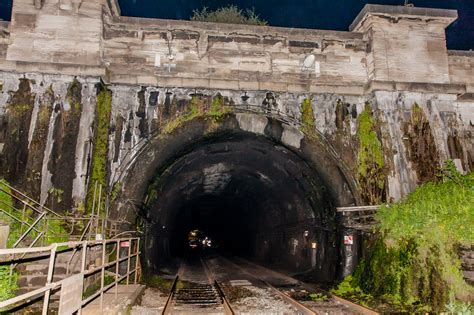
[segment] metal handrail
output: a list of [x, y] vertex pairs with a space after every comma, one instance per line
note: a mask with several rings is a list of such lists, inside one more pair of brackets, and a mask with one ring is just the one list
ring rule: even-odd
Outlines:
[[[5, 209], [0, 208], [0, 212], [2, 212], [11, 218], [22, 224], [24, 224], [28, 226], [32, 226], [28, 223], [29, 222], [23, 221], [20, 219], [19, 219], [13, 215], [4, 210]], [[40, 231], [33, 227], [33, 230], [36, 232], [40, 233]]]
[[33, 223], [19, 238], [13, 245], [12, 247], [15, 248], [29, 233], [43, 218], [46, 214], [46, 212], [43, 212]]
[[[79, 240], [80, 242], [83, 241], [85, 235], [88, 230], [92, 224], [92, 221], [93, 217], [92, 215], [89, 221], [84, 229], [84, 230]], [[70, 264], [74, 256], [77, 251], [77, 248], [74, 248], [73, 252], [68, 260], [66, 270], [66, 274], [69, 274], [69, 270]]]
[[[40, 203], [24, 194], [20, 191], [15, 188], [4, 182], [1, 184], [7, 187], [11, 190], [18, 194], [29, 201], [37, 205], [40, 209], [44, 209], [45, 211], [58, 217], [61, 217], [61, 215], [52, 210], [45, 206], [40, 204]], [[23, 203], [27, 205], [33, 209], [34, 210], [39, 212], [43, 212], [41, 211], [36, 209], [29, 204], [19, 198], [16, 199], [18, 199]], [[11, 194], [4, 190], [0, 184], [0, 190], [6, 193], [11, 195]]]
[[[125, 279], [128, 286], [131, 275], [135, 275], [133, 282], [136, 284], [139, 280], [139, 273], [141, 269], [139, 262], [140, 256], [140, 238], [121, 238], [98, 241], [67, 242], [59, 243], [55, 243], [48, 246], [25, 248], [18, 248], [0, 249], [0, 257], [8, 257], [2, 262], [15, 262], [14, 256], [19, 254], [23, 255], [36, 253], [38, 259], [43, 259], [45, 253], [49, 253], [50, 260], [48, 268], [47, 282], [43, 287], [23, 294], [7, 300], [0, 302], [0, 310], [6, 310], [26, 304], [32, 299], [44, 295], [42, 314], [47, 314], [49, 305], [50, 296], [53, 290], [61, 287], [68, 278], [66, 278], [56, 282], [52, 282], [55, 264], [56, 254], [60, 248], [65, 247], [71, 249], [82, 248], [82, 258], [80, 275], [90, 275], [101, 271], [101, 281], [100, 289], [88, 298], [82, 299], [78, 311], [95, 298], [100, 296], [100, 304], [102, 309], [104, 293], [115, 286], [115, 297], [117, 298], [119, 282]], [[87, 247], [93, 247], [95, 246], [101, 246], [102, 250], [102, 257], [101, 264], [91, 269], [86, 269], [87, 251]], [[121, 258], [117, 249], [115, 261], [105, 262], [107, 244], [114, 244], [119, 248], [122, 242], [128, 242], [128, 254]], [[113, 266], [115, 263], [115, 281], [108, 285], [104, 284], [105, 269]], [[123, 275], [119, 275], [119, 264], [127, 260], [127, 272]], [[131, 259], [135, 256], [135, 268], [131, 267]], [[35, 257], [29, 257], [28, 261], [34, 260]], [[132, 247], [135, 248], [132, 254]]]

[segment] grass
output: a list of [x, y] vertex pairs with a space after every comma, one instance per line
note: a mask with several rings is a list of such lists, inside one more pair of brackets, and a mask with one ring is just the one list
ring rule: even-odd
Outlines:
[[[161, 291], [164, 293], [170, 293], [172, 285], [173, 285], [174, 279], [165, 279], [157, 275], [151, 275], [147, 277], [143, 277], [143, 281], [147, 286], [159, 289]], [[184, 287], [184, 283], [178, 280], [178, 282], [176, 286], [177, 290]]]

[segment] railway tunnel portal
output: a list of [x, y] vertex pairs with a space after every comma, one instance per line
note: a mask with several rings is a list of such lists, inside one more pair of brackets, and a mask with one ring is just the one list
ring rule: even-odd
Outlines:
[[434, 176], [438, 167], [451, 158], [460, 172], [474, 169], [473, 52], [447, 50], [444, 29], [458, 17], [456, 11], [367, 4], [347, 32], [131, 18], [122, 16], [115, 1], [82, 0], [85, 4], [69, 10], [54, 0], [39, 1], [13, 1], [12, 22], [0, 21], [0, 173], [13, 185], [38, 198], [40, 202], [58, 211], [72, 210], [77, 215], [89, 214], [94, 182], [98, 182], [111, 194], [110, 217], [124, 220], [131, 225], [119, 232], [134, 230], [137, 219], [143, 221], [145, 262], [153, 271], [164, 259], [180, 254], [180, 240], [189, 228], [200, 228], [215, 236], [222, 248], [299, 270], [316, 269], [332, 278], [338, 268], [349, 271], [356, 261], [349, 263], [341, 248], [342, 231], [335, 218], [335, 207], [397, 201]]
[[[335, 207], [356, 204], [355, 182], [346, 171], [329, 143], [320, 135], [307, 136], [300, 130], [301, 126], [288, 124], [288, 119], [269, 112], [257, 113], [240, 109], [236, 112], [225, 113], [217, 119], [204, 115], [184, 123], [166, 135], [162, 132], [152, 137], [139, 153], [123, 180], [124, 194], [119, 200], [126, 201], [135, 200], [137, 212], [121, 213], [131, 221], [138, 217], [142, 223], [145, 235], [145, 246], [144, 261], [151, 272], [156, 270], [185, 254], [188, 232], [195, 229], [203, 230], [213, 241], [216, 249], [227, 254], [247, 257], [294, 272], [305, 272], [313, 270], [317, 279], [331, 281], [346, 267], [340, 243], [343, 232], [337, 222]], [[126, 209], [133, 209], [129, 203]]]

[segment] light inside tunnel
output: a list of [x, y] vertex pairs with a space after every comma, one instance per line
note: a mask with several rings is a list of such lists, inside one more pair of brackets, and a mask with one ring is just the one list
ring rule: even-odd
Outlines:
[[221, 253], [242, 256], [297, 272], [319, 269], [323, 278], [334, 278], [337, 260], [336, 237], [336, 226], [334, 203], [324, 183], [315, 171], [293, 151], [264, 137], [245, 134], [233, 134], [216, 137], [201, 144], [179, 157], [158, 173], [147, 194], [145, 215], [149, 223], [147, 231], [148, 245], [146, 253], [152, 269], [156, 270], [172, 258], [182, 256], [188, 246], [188, 235], [191, 230], [199, 229], [212, 239], [214, 245]]

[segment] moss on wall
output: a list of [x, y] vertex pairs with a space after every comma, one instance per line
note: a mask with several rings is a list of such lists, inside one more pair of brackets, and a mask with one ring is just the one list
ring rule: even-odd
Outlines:
[[[460, 269], [461, 265], [457, 252], [457, 245], [462, 244], [474, 244], [474, 189], [474, 172], [462, 177], [457, 171], [453, 163], [448, 161], [438, 181], [424, 184], [402, 201], [382, 208], [377, 216], [380, 223], [380, 232], [376, 240], [371, 244], [366, 244], [366, 248], [371, 248], [369, 255], [358, 266], [356, 271], [341, 284], [335, 292], [350, 298], [361, 299], [370, 304], [381, 306], [381, 312], [431, 312], [438, 313], [444, 310], [445, 306], [450, 300], [471, 301], [474, 297], [474, 289], [465, 282]], [[391, 306], [384, 310], [383, 303], [387, 303]]]
[[16, 185], [25, 186], [26, 178], [26, 172], [29, 152], [28, 147], [28, 136], [35, 99], [35, 94], [32, 93], [29, 79], [20, 79], [18, 90], [11, 93], [10, 99], [6, 107], [3, 129], [5, 133], [4, 136], [4, 147], [0, 155], [0, 173], [8, 180]]
[[90, 213], [93, 207], [95, 182], [98, 186], [102, 184], [102, 198], [100, 201], [100, 208], [103, 212], [105, 203], [105, 193], [107, 190], [107, 166], [108, 144], [108, 137], [110, 125], [110, 120], [112, 101], [112, 96], [111, 91], [107, 90], [105, 86], [101, 85], [98, 88], [96, 111], [96, 116], [94, 130], [93, 151], [90, 170], [86, 209]]
[[408, 150], [409, 156], [418, 177], [418, 184], [420, 184], [434, 179], [438, 168], [440, 164], [440, 161], [435, 142], [431, 129], [429, 120], [426, 117], [421, 107], [416, 103], [414, 103], [411, 110], [411, 117], [410, 122], [403, 124], [403, 131], [405, 139], [405, 144]]
[[312, 102], [310, 98], [305, 98], [300, 106], [301, 116], [302, 131], [307, 134], [312, 135], [315, 133], [316, 126], [315, 123], [315, 119], [313, 110], [312, 106]]
[[[212, 119], [213, 122], [217, 122], [226, 114], [231, 112], [231, 108], [227, 106], [224, 98], [218, 93], [212, 100], [212, 102], [209, 102], [209, 97], [193, 95], [190, 101], [185, 103], [182, 114], [172, 119], [165, 123], [162, 129], [162, 133], [169, 134], [187, 122], [200, 117], [206, 119]], [[172, 104], [178, 103], [174, 97]], [[173, 105], [172, 108], [176, 107], [178, 105]]]
[[370, 204], [378, 204], [383, 201], [385, 188], [385, 183], [386, 177], [384, 173], [384, 157], [383, 148], [376, 131], [377, 123], [372, 113], [372, 108], [368, 102], [358, 118], [358, 122], [357, 137], [359, 142], [359, 146], [357, 160], [357, 176], [359, 184], [361, 188], [361, 196], [366, 203]]

